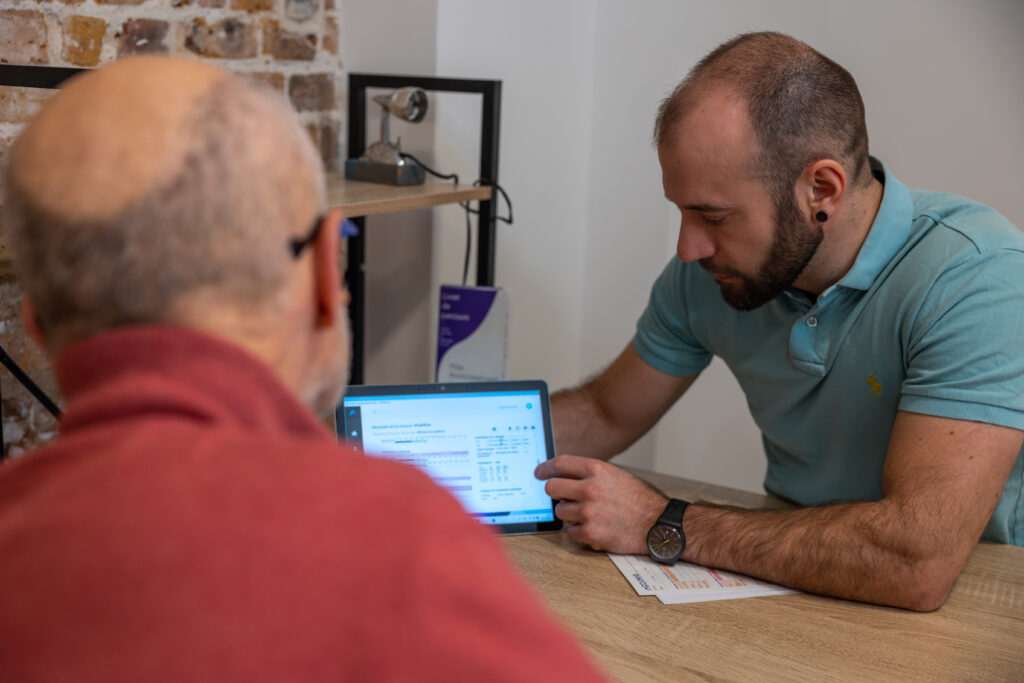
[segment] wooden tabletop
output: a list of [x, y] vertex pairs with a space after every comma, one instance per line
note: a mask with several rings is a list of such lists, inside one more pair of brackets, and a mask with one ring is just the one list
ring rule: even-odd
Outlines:
[[[925, 614], [805, 594], [663, 606], [657, 598], [639, 596], [605, 554], [582, 549], [560, 533], [506, 538], [507, 550], [555, 614], [565, 622], [589, 648], [599, 665], [615, 679], [626, 681], [765, 681], [788, 680], [817, 681], [851, 680], [932, 681], [1024, 681], [1024, 548], [986, 543], [979, 544], [942, 609]], [[768, 497], [651, 473], [636, 472], [671, 496], [751, 507], [786, 507], [783, 503]]]
[[398, 186], [348, 180], [339, 172], [327, 176], [327, 199], [329, 207], [342, 207], [345, 217], [349, 218], [430, 207], [460, 202], [486, 200], [491, 198], [493, 188], [486, 186], [458, 185], [429, 178], [422, 185]]

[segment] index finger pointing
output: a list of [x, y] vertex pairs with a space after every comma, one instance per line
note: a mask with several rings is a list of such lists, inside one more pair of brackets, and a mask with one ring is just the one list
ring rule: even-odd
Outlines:
[[588, 475], [593, 459], [579, 456], [567, 455], [559, 455], [540, 464], [535, 469], [535, 477], [542, 480], [558, 477], [581, 479]]

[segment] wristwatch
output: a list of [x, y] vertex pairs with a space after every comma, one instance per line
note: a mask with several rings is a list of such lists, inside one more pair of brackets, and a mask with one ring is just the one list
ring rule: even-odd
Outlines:
[[676, 562], [683, 552], [686, 546], [686, 538], [682, 528], [683, 515], [689, 502], [674, 498], [669, 500], [668, 504], [658, 520], [647, 533], [647, 545], [651, 559], [660, 563], [669, 564]]

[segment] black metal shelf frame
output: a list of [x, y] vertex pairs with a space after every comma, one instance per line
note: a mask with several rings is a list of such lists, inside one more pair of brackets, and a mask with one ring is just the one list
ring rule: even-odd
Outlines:
[[[498, 159], [500, 136], [501, 81], [380, 74], [350, 73], [348, 81], [348, 158], [357, 157], [364, 152], [366, 145], [366, 92], [368, 88], [395, 89], [403, 87], [417, 87], [427, 91], [478, 94], [482, 96], [479, 177], [482, 183], [494, 186], [498, 183]], [[364, 269], [367, 233], [365, 218], [354, 219], [360, 229], [359, 235], [349, 239], [346, 280], [351, 297], [349, 311], [352, 333], [352, 356], [349, 382], [353, 384], [362, 384], [364, 379], [365, 276]], [[476, 284], [490, 286], [494, 284], [497, 201], [493, 195], [490, 200], [480, 201], [478, 219]]]

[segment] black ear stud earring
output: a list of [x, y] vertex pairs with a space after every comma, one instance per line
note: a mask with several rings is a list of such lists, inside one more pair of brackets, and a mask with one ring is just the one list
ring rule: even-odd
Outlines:
[[818, 211], [815, 216], [815, 219], [820, 223], [825, 223], [828, 219], [828, 214], [823, 211]]

